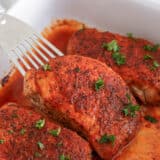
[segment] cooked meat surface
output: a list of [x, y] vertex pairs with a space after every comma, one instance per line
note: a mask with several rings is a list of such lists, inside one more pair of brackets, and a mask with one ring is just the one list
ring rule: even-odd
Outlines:
[[91, 160], [91, 149], [88, 143], [74, 132], [64, 128], [59, 125], [49, 121], [48, 119], [33, 111], [25, 109], [18, 107], [14, 104], [10, 104], [3, 106], [0, 110], [0, 160], [32, 160], [36, 159], [43, 160]]
[[71, 56], [59, 57], [55, 59], [52, 59], [48, 65], [48, 69], [44, 68], [37, 70], [30, 70], [25, 77], [24, 88], [24, 94], [36, 105], [45, 112], [52, 116], [53, 119], [74, 130], [75, 130], [87, 139], [96, 151], [103, 159], [110, 160], [120, 150], [127, 144], [130, 142], [135, 135], [139, 125], [139, 118], [140, 116], [136, 102], [125, 83], [121, 78], [121, 77], [104, 64], [96, 60], [90, 58], [79, 56], [75, 56]]
[[67, 54], [74, 54], [81, 55], [94, 58], [101, 61], [106, 63], [109, 66], [116, 72], [120, 74], [125, 81], [130, 87], [134, 94], [145, 104], [160, 104], [160, 58], [159, 53], [160, 55], [160, 50], [158, 49], [158, 45], [154, 45], [147, 41], [142, 39], [138, 39], [131, 37], [129, 38], [121, 35], [108, 32], [101, 32], [94, 29], [85, 29], [75, 32], [70, 39], [67, 50]]
[[[159, 160], [160, 158], [160, 108], [158, 107], [152, 107], [154, 113], [155, 111], [156, 115], [152, 113], [152, 117], [159, 121], [156, 122], [156, 124], [154, 120], [154, 122], [147, 121], [144, 119], [143, 118], [142, 124], [138, 133], [135, 138], [126, 149], [122, 153], [116, 160], [128, 160], [129, 157], [129, 160]], [[149, 116], [151, 112], [149, 112], [146, 116], [149, 114]]]

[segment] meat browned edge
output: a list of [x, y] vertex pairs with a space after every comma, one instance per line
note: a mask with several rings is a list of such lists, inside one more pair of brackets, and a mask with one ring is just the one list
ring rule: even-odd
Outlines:
[[[121, 77], [104, 64], [96, 60], [90, 58], [79, 56], [66, 56], [64, 57], [57, 57], [56, 59], [52, 59], [49, 64], [52, 69], [45, 71], [43, 68], [38, 70], [30, 70], [25, 77], [24, 88], [24, 94], [43, 111], [52, 116], [53, 119], [76, 131], [86, 138], [103, 160], [104, 159], [109, 160], [116, 155], [116, 153], [129, 143], [135, 135], [139, 125], [139, 112], [133, 117], [125, 116], [122, 111], [128, 103], [127, 93], [131, 99], [131, 103], [136, 104], [136, 102], [125, 83], [121, 78]], [[99, 141], [104, 134], [109, 135], [114, 135], [116, 139], [114, 144], [108, 142], [101, 144]], [[97, 91], [95, 89], [95, 84], [100, 77], [104, 82], [104, 86]]]
[[[136, 96], [145, 104], [160, 104], [160, 68], [158, 63], [154, 69], [154, 61], [160, 62], [160, 50], [155, 51], [146, 51], [144, 48], [145, 45], [149, 45], [154, 46], [151, 42], [142, 39], [130, 38], [118, 34], [107, 32], [101, 32], [94, 29], [85, 29], [78, 31], [72, 35], [69, 41], [68, 45], [67, 54], [75, 54], [89, 57], [94, 58], [101, 61], [105, 63], [122, 76], [122, 77], [129, 86]], [[120, 47], [120, 51], [126, 58], [126, 64], [122, 65], [117, 65], [112, 57], [112, 53], [103, 48], [101, 44], [110, 42], [115, 39]], [[151, 57], [145, 58], [143, 57], [147, 55]]]
[[[65, 159], [67, 156], [66, 160], [86, 160], [84, 159], [91, 160], [91, 149], [88, 143], [74, 132], [62, 127], [59, 125], [49, 121], [49, 120], [39, 114], [33, 111], [25, 109], [18, 107], [14, 104], [7, 104], [0, 109], [0, 160], [31, 160], [35, 159], [46, 160], [58, 160]], [[55, 131], [59, 129], [57, 136], [53, 136], [49, 131]], [[41, 120], [46, 123], [40, 123], [39, 128], [36, 127], [36, 124]]]

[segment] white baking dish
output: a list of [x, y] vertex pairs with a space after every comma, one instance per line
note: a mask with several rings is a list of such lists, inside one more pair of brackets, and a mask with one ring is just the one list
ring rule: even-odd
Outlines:
[[[160, 0], [97, 0], [37, 0], [21, 0], [9, 10], [9, 14], [17, 17], [33, 26], [36, 30], [40, 32], [47, 25], [53, 20], [63, 18], [68, 18], [77, 19], [82, 21], [93, 26], [101, 29], [113, 31], [124, 34], [131, 31], [134, 35], [142, 37], [151, 40], [155, 42], [160, 42]], [[2, 55], [2, 51], [0, 51], [0, 77], [4, 76], [4, 72], [5, 73], [9, 71], [6, 54]]]

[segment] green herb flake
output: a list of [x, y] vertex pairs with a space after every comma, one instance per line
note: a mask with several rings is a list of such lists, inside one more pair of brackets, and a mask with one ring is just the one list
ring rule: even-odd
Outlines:
[[12, 118], [18, 118], [18, 115], [15, 113], [13, 113], [12, 116]]
[[60, 154], [59, 160], [70, 160], [70, 157], [69, 156], [65, 156], [63, 153], [61, 156]]
[[117, 65], [122, 65], [126, 63], [126, 59], [125, 55], [122, 54], [118, 52], [116, 52], [112, 54], [112, 58], [113, 58]]
[[127, 92], [126, 96], [129, 102], [131, 102], [131, 97]]
[[124, 108], [122, 111], [123, 112], [125, 116], [129, 116], [134, 117], [136, 116], [136, 112], [140, 110], [140, 106], [138, 105], [133, 105], [131, 101], [130, 95], [128, 94], [126, 94], [126, 98], [127, 97], [129, 102]]
[[60, 132], [61, 132], [61, 128], [59, 127], [58, 129], [52, 130], [49, 131], [50, 134], [55, 137], [59, 136]]
[[80, 69], [81, 68], [77, 67], [73, 70], [75, 70], [75, 72], [80, 72]]
[[45, 126], [45, 119], [41, 119], [37, 121], [35, 125], [36, 128], [41, 129]]
[[50, 71], [51, 70], [51, 66], [49, 64], [45, 64], [44, 66], [43, 64], [43, 70], [46, 71]]
[[153, 58], [151, 55], [147, 54], [145, 55], [144, 55], [143, 59], [146, 60], [154, 59]]
[[99, 143], [101, 144], [106, 143], [110, 143], [114, 144], [114, 143], [116, 139], [115, 135], [109, 135], [105, 134], [100, 138]]
[[131, 39], [134, 39], [133, 34], [134, 33], [129, 33], [131, 32], [127, 33], [127, 37]]
[[97, 91], [104, 87], [104, 82], [102, 78], [100, 76], [97, 81], [95, 83], [95, 90]]
[[129, 104], [126, 106], [125, 107], [122, 111], [123, 111], [124, 115], [127, 116], [135, 117], [136, 113], [136, 112], [140, 110], [140, 106], [138, 105], [134, 105], [130, 103], [131, 104]]
[[157, 123], [159, 121], [157, 119], [149, 115], [147, 115], [143, 118], [146, 120], [152, 123]]
[[59, 147], [63, 146], [63, 142], [61, 141], [57, 143], [58, 148]]
[[26, 129], [22, 128], [20, 131], [20, 134], [23, 135], [26, 133]]
[[9, 135], [10, 134], [13, 134], [15, 132], [12, 130], [8, 130]]
[[144, 50], [152, 52], [155, 52], [159, 49], [160, 45], [159, 44], [151, 45], [149, 44], [144, 46]]
[[108, 43], [104, 43], [102, 44], [102, 48], [106, 49], [108, 51], [118, 52], [120, 48], [118, 45], [117, 41], [116, 40], [112, 40], [112, 41]]
[[37, 158], [43, 157], [42, 156], [42, 154], [38, 152], [35, 152], [34, 156]]
[[38, 143], [37, 141], [37, 144], [40, 150], [43, 150], [44, 148], [44, 144], [39, 141]]
[[0, 139], [0, 144], [4, 144], [5, 140], [4, 139]]
[[123, 111], [124, 115], [127, 116], [129, 115], [129, 109], [125, 107], [122, 111]]
[[145, 45], [144, 48], [144, 50], [148, 51], [152, 51], [152, 46], [150, 45]]
[[153, 61], [153, 67], [156, 68], [160, 67], [160, 65], [157, 61]]

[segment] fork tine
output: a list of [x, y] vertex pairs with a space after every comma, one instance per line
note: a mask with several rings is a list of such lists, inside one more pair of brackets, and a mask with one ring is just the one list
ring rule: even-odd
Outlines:
[[[25, 56], [36, 69], [40, 68], [39, 67], [31, 58], [27, 53], [27, 51], [23, 43], [21, 43], [18, 48], [20, 49]], [[21, 44], [21, 48], [20, 46]]]
[[40, 35], [34, 34], [35, 37], [41, 40], [43, 40], [41, 41], [45, 43], [43, 44], [47, 44], [45, 45], [49, 46], [49, 48], [53, 50], [58, 56], [64, 56], [64, 54], [56, 47], [47, 40], [42, 36]]
[[[1, 47], [5, 49], [9, 55], [9, 58], [14, 62], [15, 66], [21, 73], [24, 76], [26, 72], [32, 68], [34, 68], [38, 70], [41, 66], [48, 62], [51, 58], [55, 58], [57, 56], [62, 56], [64, 55], [60, 50], [41, 35], [35, 31], [32, 27], [21, 21], [11, 16], [7, 15], [4, 17], [6, 18], [9, 25], [5, 25], [3, 28], [2, 26], [0, 32], [2, 44]], [[12, 38], [8, 39], [10, 37], [6, 37], [6, 35], [8, 35], [14, 37], [12, 40]], [[12, 23], [16, 25], [16, 31], [13, 27]]]
[[28, 42], [30, 41], [26, 40], [25, 41], [29, 46], [26, 45], [25, 47], [27, 50], [27, 52], [28, 50], [30, 54], [31, 52], [31, 54], [40, 65], [43, 66], [44, 64], [37, 55], [33, 52], [31, 47], [33, 46]]
[[[15, 57], [16, 53], [15, 49], [14, 51], [13, 49], [8, 55], [12, 61], [15, 65], [16, 67], [23, 76], [25, 76], [26, 72], [25, 71], [22, 67], [18, 61], [18, 58]], [[12, 54], [12, 52], [13, 52], [13, 53]]]
[[25, 60], [19, 49], [20, 48], [16, 48], [16, 53], [18, 57], [22, 62], [27, 69], [30, 70], [32, 68], [30, 66]]
[[54, 56], [53, 52], [50, 51], [36, 39], [32, 37], [29, 38], [35, 43], [42, 49], [44, 50], [44, 52], [48, 54], [51, 58], [55, 58], [55, 54]]
[[[30, 42], [30, 39], [28, 42], [33, 49], [46, 61], [48, 62], [50, 60], [42, 53], [44, 52], [42, 52]], [[31, 40], [32, 40], [32, 39], [31, 38]]]

